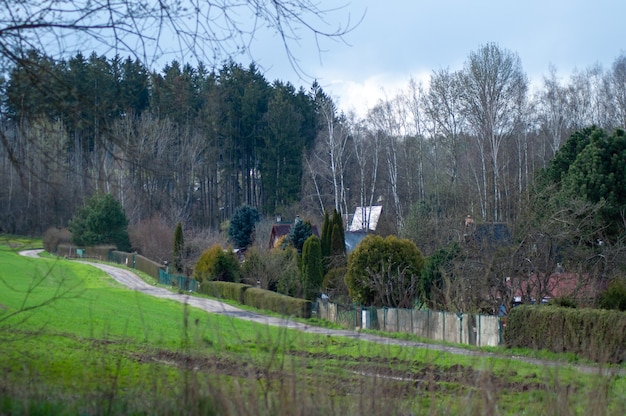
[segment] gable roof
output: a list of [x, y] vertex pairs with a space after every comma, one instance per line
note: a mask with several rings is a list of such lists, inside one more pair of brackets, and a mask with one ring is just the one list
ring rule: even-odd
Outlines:
[[[278, 224], [274, 224], [271, 229], [270, 234], [268, 246], [270, 249], [273, 248], [277, 240], [284, 236], [288, 234], [293, 224], [287, 223], [282, 223]], [[318, 237], [320, 236], [316, 226], [312, 225], [312, 233]]]
[[354, 232], [372, 230], [370, 231], [375, 231], [382, 211], [382, 206], [369, 206], [367, 207], [356, 207], [355, 212], [350, 225], [347, 231]]

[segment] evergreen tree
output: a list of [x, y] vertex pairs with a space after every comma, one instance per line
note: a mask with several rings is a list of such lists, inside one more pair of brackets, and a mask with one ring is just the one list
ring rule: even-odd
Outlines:
[[302, 285], [304, 297], [309, 300], [314, 300], [320, 291], [323, 279], [323, 270], [321, 248], [320, 239], [314, 235], [308, 237], [303, 246], [302, 255]]
[[300, 255], [302, 254], [302, 249], [305, 241], [313, 234], [312, 229], [312, 224], [308, 221], [303, 221], [298, 217], [287, 235], [286, 242], [293, 246], [297, 250]]
[[253, 243], [254, 239], [254, 234], [256, 223], [260, 221], [261, 216], [257, 209], [248, 205], [243, 205], [236, 210], [231, 218], [228, 233], [230, 239], [237, 248], [245, 249]]
[[324, 212], [324, 217], [322, 229], [321, 239], [321, 243], [322, 257], [326, 257], [330, 256], [330, 252], [331, 238], [332, 228], [329, 215], [327, 209]]
[[340, 213], [336, 210], [334, 210], [332, 218], [331, 235], [330, 251], [330, 255], [335, 256], [345, 255], [346, 251], [345, 246], [345, 233], [344, 229], [343, 220]]
[[127, 229], [128, 221], [121, 205], [111, 194], [97, 194], [85, 202], [85, 206], [79, 209], [75, 217], [71, 220], [68, 228], [72, 233], [72, 242], [79, 246], [92, 246], [100, 244], [112, 244], [116, 246], [118, 250], [125, 251], [130, 251], [131, 247]]
[[183, 273], [183, 264], [184, 242], [183, 231], [181, 222], [178, 222], [175, 231], [174, 236], [173, 259], [173, 266], [175, 271], [179, 273]]

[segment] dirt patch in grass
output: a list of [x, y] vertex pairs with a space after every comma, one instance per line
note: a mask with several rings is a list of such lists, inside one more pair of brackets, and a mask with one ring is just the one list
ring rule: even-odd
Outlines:
[[[178, 351], [162, 350], [153, 350], [133, 354], [132, 358], [141, 363], [151, 363], [172, 366], [180, 369], [257, 380], [283, 380], [303, 377], [309, 386], [318, 385], [331, 390], [340, 395], [351, 394], [364, 389], [371, 389], [386, 398], [406, 398], [419, 392], [440, 393], [446, 394], [482, 390], [497, 394], [501, 392], [514, 393], [546, 389], [544, 384], [536, 375], [520, 378], [514, 370], [500, 375], [487, 370], [477, 370], [471, 367], [458, 364], [447, 367], [396, 358], [366, 357], [348, 358], [327, 353], [315, 353], [299, 351], [292, 351], [286, 354], [292, 357], [304, 360], [303, 371], [291, 369], [272, 369], [264, 365], [247, 361], [242, 361], [222, 356], [206, 356]], [[315, 369], [315, 362], [324, 362], [326, 369]], [[340, 368], [348, 372], [333, 371], [331, 362], [339, 363], [334, 369]]]
[[[375, 357], [354, 357], [341, 365], [357, 375], [412, 384], [413, 386], [430, 391], [436, 391], [441, 389], [445, 386], [449, 387], [455, 385], [462, 389], [475, 388], [483, 388], [498, 392], [505, 390], [509, 392], [525, 392], [533, 390], [545, 390], [545, 384], [540, 381], [536, 375], [520, 379], [515, 371], [510, 371], [505, 374], [497, 374], [488, 370], [477, 370], [471, 367], [458, 364], [447, 367], [439, 366], [429, 363], [422, 363], [410, 360], [403, 360], [395, 357], [391, 358]], [[314, 360], [341, 360], [346, 358], [327, 353], [295, 352], [289, 354], [305, 357]]]

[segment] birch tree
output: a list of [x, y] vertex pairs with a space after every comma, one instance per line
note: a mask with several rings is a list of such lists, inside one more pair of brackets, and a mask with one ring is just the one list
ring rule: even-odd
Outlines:
[[476, 140], [480, 155], [482, 182], [483, 208], [483, 216], [499, 222], [502, 218], [502, 185], [500, 176], [502, 168], [502, 155], [500, 154], [503, 141], [511, 137], [519, 112], [519, 104], [526, 95], [528, 82], [519, 58], [515, 53], [502, 49], [494, 43], [483, 45], [478, 51], [471, 52], [461, 75], [463, 85], [462, 96], [464, 110]]

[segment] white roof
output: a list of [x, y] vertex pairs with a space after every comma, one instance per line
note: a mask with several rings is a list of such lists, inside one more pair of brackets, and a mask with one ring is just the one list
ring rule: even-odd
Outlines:
[[349, 227], [348, 231], [353, 232], [367, 230], [375, 231], [382, 211], [382, 206], [371, 206], [367, 207], [357, 207], [351, 223]]

